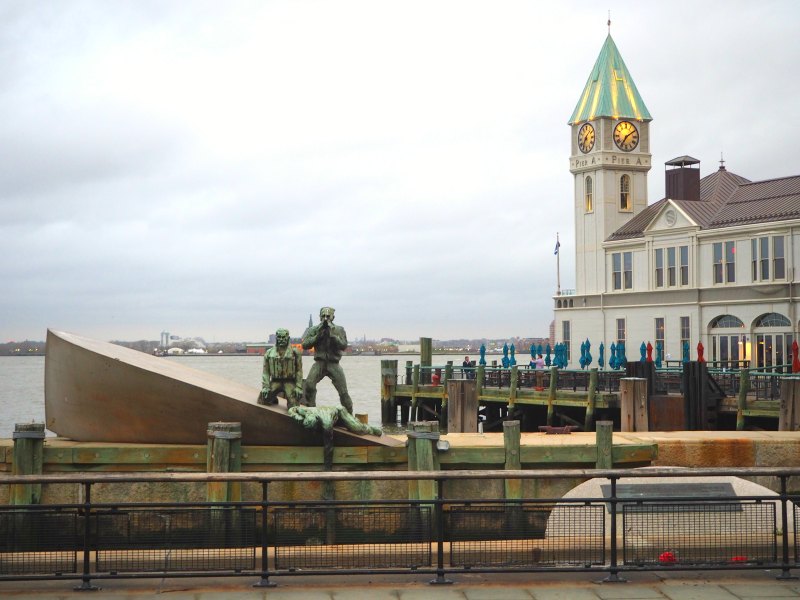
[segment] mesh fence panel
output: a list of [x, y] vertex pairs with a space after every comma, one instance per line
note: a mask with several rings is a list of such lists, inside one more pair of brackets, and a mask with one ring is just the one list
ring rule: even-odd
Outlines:
[[274, 509], [275, 529], [275, 570], [330, 568], [352, 569], [359, 568], [415, 568], [431, 566], [431, 512], [429, 507], [408, 506], [346, 507], [321, 506], [297, 508], [278, 508]]
[[791, 501], [793, 521], [794, 555], [795, 564], [800, 563], [800, 540], [798, 540], [798, 520], [800, 520], [800, 505], [797, 498], [796, 498]]
[[445, 512], [445, 539], [450, 541], [450, 566], [467, 568], [488, 567], [525, 567], [571, 565], [587, 566], [605, 563], [604, 526], [604, 506], [600, 504], [565, 504], [553, 505], [520, 503], [512, 506], [486, 504], [482, 505], [450, 505]]
[[0, 575], [43, 575], [73, 573], [77, 572], [77, 549], [82, 547], [82, 533], [78, 527], [79, 516], [75, 511], [12, 511], [0, 512]]
[[773, 563], [777, 562], [776, 511], [774, 502], [741, 502], [622, 504], [624, 563], [639, 566], [659, 564], [707, 565], [741, 563]]
[[155, 511], [132, 510], [95, 515], [97, 543], [97, 570], [101, 572], [235, 571], [255, 569], [255, 529], [256, 511], [252, 509], [199, 508]]

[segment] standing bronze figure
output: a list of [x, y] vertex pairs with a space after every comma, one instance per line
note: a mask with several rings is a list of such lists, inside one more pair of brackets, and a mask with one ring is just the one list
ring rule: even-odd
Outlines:
[[341, 404], [349, 413], [353, 415], [353, 404], [348, 392], [345, 375], [339, 364], [343, 350], [347, 348], [347, 340], [344, 328], [333, 324], [335, 310], [330, 307], [323, 307], [320, 311], [320, 324], [309, 327], [304, 334], [302, 340], [302, 348], [307, 349], [314, 348], [314, 363], [305, 381], [304, 388], [304, 401], [307, 406], [316, 406], [316, 386], [319, 381], [326, 376], [330, 378], [339, 396]]
[[265, 353], [262, 378], [262, 390], [258, 400], [260, 404], [278, 404], [277, 395], [282, 392], [287, 401], [287, 408], [298, 405], [302, 390], [302, 380], [303, 374], [301, 353], [295, 348], [290, 345], [290, 336], [288, 330], [281, 328], [276, 331], [276, 345]]

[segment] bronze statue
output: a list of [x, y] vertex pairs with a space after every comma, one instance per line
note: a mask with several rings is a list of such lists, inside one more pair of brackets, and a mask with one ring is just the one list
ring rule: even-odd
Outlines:
[[333, 324], [335, 310], [330, 307], [323, 307], [320, 311], [320, 324], [308, 328], [305, 332], [302, 339], [302, 348], [307, 349], [314, 348], [314, 363], [306, 379], [303, 390], [305, 399], [304, 403], [308, 406], [316, 406], [316, 386], [319, 381], [326, 376], [330, 378], [339, 395], [342, 406], [352, 415], [353, 411], [353, 404], [348, 392], [344, 373], [339, 364], [342, 352], [347, 348], [347, 340], [344, 328]]
[[331, 431], [334, 426], [339, 425], [354, 433], [382, 436], [382, 429], [365, 424], [356, 419], [353, 415], [341, 407], [314, 407], [296, 406], [289, 409], [288, 414], [309, 430], [318, 427], [324, 431]]
[[262, 380], [262, 388], [258, 402], [262, 404], [270, 405], [279, 403], [277, 397], [279, 393], [283, 394], [287, 401], [287, 407], [297, 406], [301, 398], [303, 373], [302, 364], [302, 355], [298, 350], [290, 345], [290, 335], [287, 329], [281, 328], [276, 331], [276, 345], [265, 353], [264, 358]]

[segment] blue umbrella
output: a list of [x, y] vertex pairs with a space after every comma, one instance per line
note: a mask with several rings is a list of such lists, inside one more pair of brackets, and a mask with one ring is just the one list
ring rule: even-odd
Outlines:
[[655, 362], [656, 368], [660, 369], [662, 366], [662, 345], [660, 341], [657, 341], [656, 346], [656, 358], [654, 362]]
[[618, 363], [620, 368], [625, 368], [628, 362], [627, 358], [625, 354], [625, 343], [621, 341], [618, 345], [618, 350], [619, 358]]
[[604, 354], [604, 352], [605, 348], [603, 343], [601, 342], [599, 346], [599, 348], [598, 365], [600, 369], [603, 369], [605, 365]]
[[591, 344], [588, 338], [587, 339], [585, 343], [585, 364], [587, 368], [589, 367], [592, 362], [592, 356], [590, 352]]
[[479, 364], [485, 366], [486, 364], [485, 353], [486, 355], [486, 349], [484, 344], [481, 344], [480, 349], [479, 348], [480, 355]]
[[508, 353], [509, 349], [507, 343], [504, 343], [503, 350], [502, 366], [505, 368], [509, 368], [509, 362]]
[[546, 346], [546, 350], [545, 365], [548, 367], [552, 366], [551, 365], [551, 348], [549, 342]]
[[510, 358], [509, 362], [510, 366], [513, 366], [517, 364], [515, 357], [515, 345], [512, 343], [510, 347]]
[[581, 369], [584, 369], [586, 365], [586, 347], [585, 342], [581, 342], [580, 349], [580, 355], [579, 362]]
[[688, 341], [684, 341], [683, 343], [682, 350], [682, 361], [684, 364], [689, 362], [689, 345]]
[[644, 363], [645, 361], [646, 363], [646, 352], [647, 350], [645, 342], [642, 342], [642, 343], [640, 347], [640, 354], [641, 354], [640, 358], [640, 362]]
[[617, 353], [617, 346], [613, 341], [610, 347], [610, 351], [609, 366], [614, 370], [618, 370]]

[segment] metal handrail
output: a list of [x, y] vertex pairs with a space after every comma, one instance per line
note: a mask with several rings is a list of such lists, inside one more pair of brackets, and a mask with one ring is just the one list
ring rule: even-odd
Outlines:
[[[399, 471], [341, 472], [157, 473], [57, 473], [37, 475], [0, 475], [0, 485], [78, 483], [84, 487], [83, 502], [48, 507], [83, 521], [82, 527], [75, 527], [72, 554], [82, 556], [83, 567], [67, 573], [7, 576], [0, 568], [0, 580], [43, 579], [81, 580], [83, 589], [92, 589], [92, 579], [205, 576], [261, 576], [261, 586], [271, 585], [270, 576], [388, 573], [436, 575], [432, 583], [445, 583], [447, 574], [471, 572], [532, 572], [563, 571], [608, 573], [608, 582], [617, 580], [620, 573], [631, 571], [715, 569], [781, 569], [783, 577], [789, 577], [790, 569], [800, 567], [798, 544], [798, 496], [787, 492], [787, 478], [800, 476], [800, 468], [740, 467], [682, 469], [666, 468], [630, 469]], [[135, 547], [104, 544], [90, 526], [99, 515], [125, 519], [140, 515], [167, 516], [188, 510], [205, 518], [213, 526], [221, 527], [213, 539], [223, 541], [249, 527], [246, 543], [220, 546], [247, 553], [241, 562], [252, 566], [226, 569], [217, 565], [197, 568], [190, 573], [166, 562], [162, 570], [146, 566], [124, 572], [100, 568], [100, 553], [112, 553], [114, 558], [139, 557], [141, 538], [127, 541]], [[628, 526], [617, 529], [617, 518], [644, 519], [640, 526], [660, 536], [659, 515], [678, 512], [682, 518], [706, 521], [710, 510], [725, 516], [717, 533], [730, 536], [730, 518], [739, 518], [744, 525], [753, 511], [761, 521], [761, 548], [753, 559], [737, 555], [735, 562], [720, 559], [717, 545], [712, 562], [700, 564], [690, 556], [682, 563], [669, 551], [661, 558], [630, 558], [627, 553], [640, 548], [635, 530], [628, 540]], [[338, 512], [370, 519], [373, 510], [398, 513], [411, 522], [427, 524], [417, 533], [393, 543], [425, 553], [427, 564], [400, 567], [390, 556], [387, 564], [373, 562], [374, 555], [356, 548], [372, 544], [385, 547], [387, 540], [346, 539], [303, 544], [308, 518], [329, 529]], [[91, 500], [92, 485], [147, 482], [260, 482], [263, 494], [260, 500], [216, 502], [99, 502]], [[271, 483], [308, 481], [326, 482], [366, 480], [435, 481], [434, 496], [411, 500], [270, 500], [267, 490]], [[588, 563], [539, 561], [536, 554], [525, 554], [521, 564], [494, 564], [492, 552], [519, 553], [520, 529], [528, 518], [546, 519], [560, 506], [567, 511], [591, 511], [594, 521], [566, 520], [568, 552], [581, 547], [580, 536], [589, 536], [594, 558]], [[706, 478], [715, 476], [776, 477], [780, 479], [780, 493], [767, 495], [697, 497], [689, 494], [668, 497], [654, 494], [644, 498], [619, 497], [617, 484], [621, 478], [687, 477]], [[597, 478], [609, 480], [611, 492], [593, 498], [449, 498], [443, 490], [448, 481], [467, 480], [565, 479], [583, 480]], [[481, 514], [490, 505], [511, 539], [497, 535], [496, 523], [484, 530], [468, 530], [467, 542], [459, 542], [454, 520]], [[460, 543], [470, 550], [471, 539], [481, 539], [488, 534], [498, 548], [479, 558], [477, 566], [454, 560], [453, 548]], [[279, 515], [300, 516], [299, 529], [280, 542], [278, 530], [267, 527], [267, 514], [272, 524]], [[48, 505], [1, 505], [0, 512], [19, 524], [24, 516], [47, 511]], [[315, 562], [315, 553], [327, 550], [345, 562], [326, 566]], [[534, 544], [550, 544], [548, 552], [557, 551], [558, 538], [549, 539], [540, 528], [542, 536], [530, 538]], [[603, 505], [609, 508], [611, 536], [605, 534]], [[312, 567], [292, 568], [292, 560], [311, 560]], [[794, 530], [789, 534], [788, 504], [794, 509]], [[736, 539], [734, 531], [733, 547], [750, 544], [751, 537]], [[11, 550], [29, 557], [38, 550], [27, 548]], [[684, 546], [693, 547], [695, 533], [688, 531]], [[444, 563], [445, 544], [449, 544], [450, 564]], [[257, 547], [261, 548], [260, 570], [255, 565]], [[789, 552], [789, 537], [795, 538], [793, 556]], [[342, 544], [355, 544], [354, 550], [343, 550]], [[52, 554], [52, 548], [45, 546], [40, 552]], [[588, 530], [572, 530], [574, 523]], [[0, 566], [5, 555], [0, 545]], [[260, 529], [255, 515], [262, 514]], [[269, 563], [270, 551], [274, 556], [274, 566]], [[95, 555], [95, 570], [91, 566], [91, 557]], [[429, 551], [435, 546], [435, 561]], [[153, 551], [164, 551], [157, 544]]]

